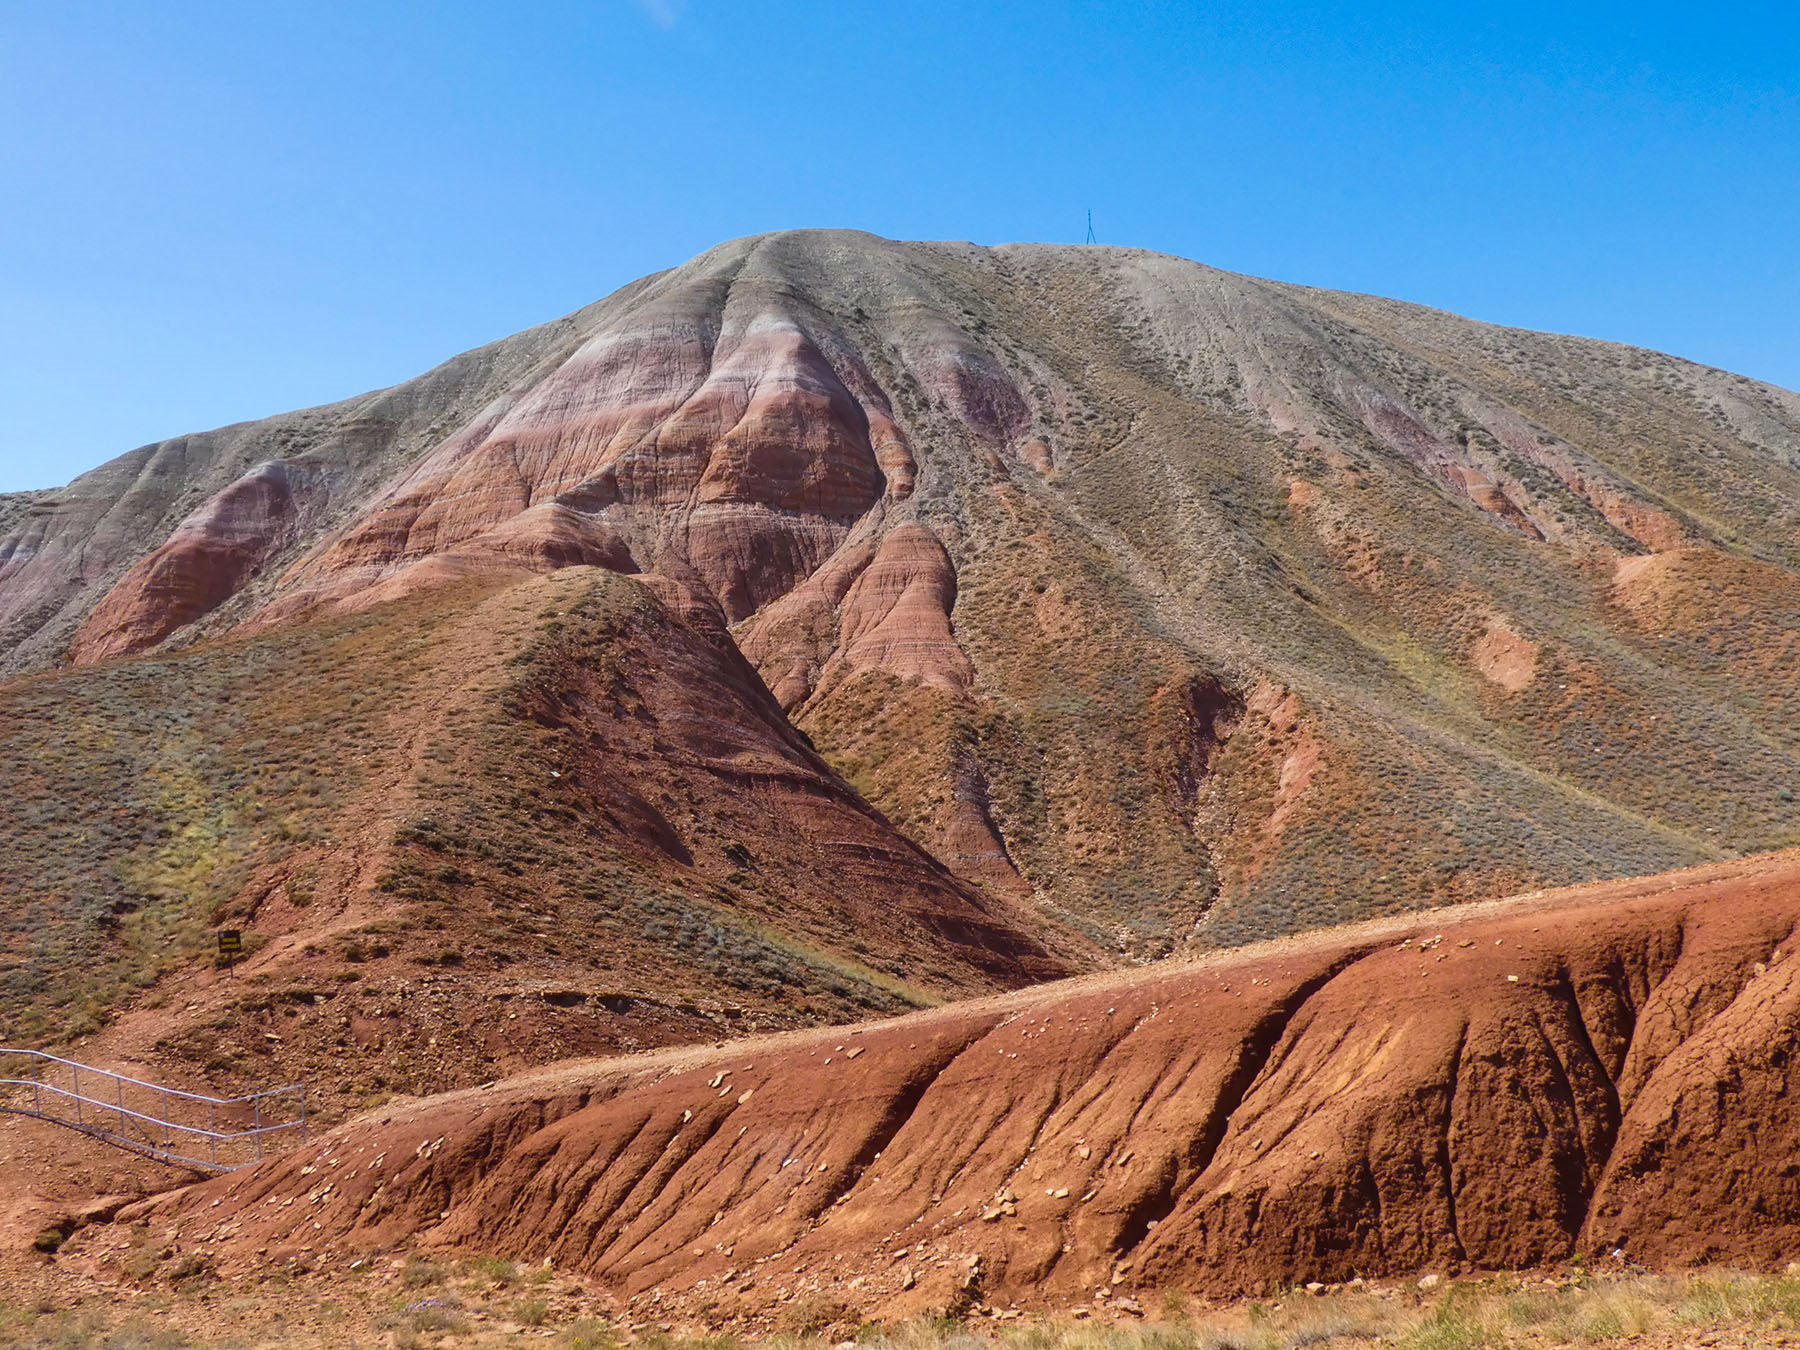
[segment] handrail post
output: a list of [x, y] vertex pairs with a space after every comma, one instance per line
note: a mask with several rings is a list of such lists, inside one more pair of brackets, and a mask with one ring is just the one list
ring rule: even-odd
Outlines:
[[[0, 1056], [19, 1055], [35, 1065], [33, 1076], [16, 1079], [16, 1088], [32, 1087], [32, 1101], [29, 1113], [122, 1148], [165, 1161], [227, 1172], [272, 1156], [263, 1136], [299, 1127], [302, 1142], [311, 1141], [306, 1083], [301, 1082], [227, 1099], [189, 1092], [34, 1050], [0, 1046]], [[174, 1099], [207, 1105], [207, 1126], [176, 1121]], [[298, 1119], [281, 1120], [279, 1107], [273, 1124], [263, 1103], [293, 1094], [297, 1101]], [[80, 1071], [114, 1080], [114, 1091], [110, 1099], [97, 1089], [91, 1096], [81, 1086]], [[255, 1141], [253, 1159], [245, 1159], [234, 1149], [227, 1149], [227, 1160], [220, 1161], [219, 1140], [240, 1147], [246, 1139]], [[69, 1070], [70, 1087], [44, 1082], [44, 1074], [59, 1065]], [[252, 1105], [252, 1125], [235, 1129], [235, 1110], [246, 1101]], [[207, 1160], [200, 1160], [189, 1142], [199, 1134], [208, 1138]], [[142, 1110], [131, 1105], [127, 1087], [143, 1088]], [[222, 1132], [218, 1110], [228, 1106], [233, 1128]], [[0, 1111], [27, 1111], [19, 1095], [9, 1104], [0, 1103]], [[118, 1126], [109, 1130], [104, 1123], [107, 1115], [116, 1111]], [[160, 1095], [161, 1116], [156, 1114]], [[84, 1107], [93, 1109], [92, 1120]]]

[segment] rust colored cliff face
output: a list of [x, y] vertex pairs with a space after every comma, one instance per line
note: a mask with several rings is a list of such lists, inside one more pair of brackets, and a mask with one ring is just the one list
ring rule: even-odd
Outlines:
[[148, 648], [217, 607], [240, 589], [267, 560], [293, 541], [302, 508], [315, 489], [312, 476], [303, 468], [274, 461], [260, 465], [202, 505], [180, 525], [167, 542], [131, 568], [87, 617], [69, 645], [70, 660], [81, 664]]
[[856, 372], [867, 403], [851, 391], [810, 336], [778, 309], [725, 313], [717, 330], [694, 324], [664, 324], [605, 333], [581, 347], [551, 377], [487, 414], [412, 468], [359, 523], [300, 563], [288, 577], [290, 589], [264, 622], [328, 603], [344, 604], [421, 562], [465, 557], [545, 571], [575, 562], [687, 577], [711, 595], [731, 620], [743, 619], [812, 573], [842, 542], [851, 524], [890, 491], [903, 492], [909, 458], [882, 398], [864, 372]]
[[948, 553], [933, 532], [914, 523], [893, 528], [877, 546], [848, 547], [826, 567], [743, 629], [738, 638], [747, 658], [760, 668], [777, 699], [791, 710], [815, 692], [859, 670], [879, 670], [900, 679], [947, 689], [965, 689], [973, 682], [973, 666], [954, 635], [951, 618], [956, 598], [956, 573]]
[[142, 1216], [234, 1264], [286, 1242], [346, 1251], [389, 1242], [480, 1249], [584, 1270], [624, 1294], [712, 1300], [713, 1315], [756, 1314], [804, 1284], [882, 1314], [942, 1304], [970, 1277], [994, 1301], [1089, 1302], [1095, 1292], [1182, 1287], [1222, 1293], [1431, 1269], [1515, 1267], [1619, 1247], [1646, 1263], [1785, 1260], [1800, 1237], [1800, 1193], [1792, 1179], [1796, 1129], [1787, 1069], [1800, 1019], [1800, 856], [1786, 855], [1356, 927], [1197, 962], [1065, 984], [881, 1023], [644, 1059], [572, 1064], [507, 1084], [369, 1114], [284, 1159], [149, 1203]]

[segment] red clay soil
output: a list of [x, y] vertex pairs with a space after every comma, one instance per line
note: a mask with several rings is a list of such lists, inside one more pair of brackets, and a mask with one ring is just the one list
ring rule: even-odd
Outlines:
[[996, 1303], [1068, 1304], [1175, 1286], [1223, 1296], [1313, 1280], [1531, 1265], [1618, 1248], [1648, 1264], [1787, 1261], [1800, 1247], [1800, 1145], [1787, 1071], [1800, 1023], [1800, 852], [1399, 918], [1120, 975], [1095, 976], [859, 1027], [567, 1066], [373, 1113], [282, 1159], [126, 1210], [230, 1271], [302, 1253], [327, 1262], [389, 1244], [486, 1251], [583, 1272], [625, 1298], [721, 1319], [763, 1320], [794, 1298], [833, 1299], [870, 1314], [895, 1314], [980, 1297]]

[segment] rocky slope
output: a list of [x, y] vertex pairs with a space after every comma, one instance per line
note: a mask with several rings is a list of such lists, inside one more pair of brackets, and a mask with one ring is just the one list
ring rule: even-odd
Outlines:
[[[337, 405], [144, 447], [54, 493], [9, 505], [0, 553], [0, 658], [12, 672], [91, 667], [235, 635], [290, 633], [421, 596], [583, 566], [651, 577], [690, 628], [729, 638], [826, 761], [905, 836], [998, 903], [1025, 905], [1087, 952], [1141, 957], [1552, 882], [1644, 872], [1799, 840], [1800, 397], [1641, 349], [1493, 327], [1395, 302], [1270, 283], [1132, 249], [896, 243], [844, 232], [807, 231], [734, 241], [566, 318], [456, 359], [414, 382]], [[22, 904], [46, 903], [42, 880], [24, 876]]]
[[1090, 978], [860, 1027], [580, 1065], [372, 1113], [281, 1159], [151, 1201], [120, 1217], [147, 1221], [168, 1249], [242, 1272], [297, 1257], [329, 1266], [393, 1243], [548, 1260], [650, 1307], [719, 1321], [763, 1318], [802, 1298], [881, 1316], [979, 1302], [1066, 1305], [1187, 1288], [1226, 1294], [1428, 1269], [1512, 1268], [1619, 1249], [1647, 1264], [1786, 1261], [1800, 1240], [1791, 1062], [1800, 1015], [1800, 854], [1378, 922], [1123, 975]]

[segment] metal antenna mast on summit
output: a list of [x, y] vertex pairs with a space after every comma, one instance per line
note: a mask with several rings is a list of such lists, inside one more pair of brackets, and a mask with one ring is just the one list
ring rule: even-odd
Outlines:
[[1087, 230], [1085, 243], [1090, 244], [1096, 244], [1097, 242], [1092, 223], [1092, 213], [1090, 208], [1087, 212]]

